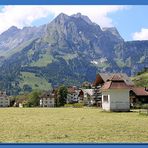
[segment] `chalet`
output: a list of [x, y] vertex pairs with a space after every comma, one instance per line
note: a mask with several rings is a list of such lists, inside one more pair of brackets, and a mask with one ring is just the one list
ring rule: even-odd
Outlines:
[[55, 95], [54, 91], [47, 91], [43, 93], [40, 97], [40, 107], [54, 107], [55, 105]]
[[0, 91], [0, 107], [9, 107], [10, 105], [10, 100], [6, 93], [7, 92]]
[[[96, 75], [96, 78], [94, 82], [93, 81], [93, 85], [94, 87], [101, 86], [111, 77], [115, 74], [113, 73], [100, 73]], [[134, 84], [131, 80], [127, 75], [128, 74], [122, 73], [116, 73], [117, 75], [121, 75], [120, 76], [128, 86], [132, 86], [130, 87], [134, 86]]]
[[77, 103], [79, 98], [78, 99], [79, 95], [79, 91], [75, 86], [71, 86], [67, 88], [67, 96], [66, 103]]
[[107, 111], [129, 111], [130, 109], [129, 92], [129, 87], [125, 82], [122, 76], [118, 74], [115, 74], [109, 78], [104, 84], [101, 89], [102, 91], [102, 108]]
[[[111, 73], [98, 73], [96, 76], [96, 78], [92, 85], [92, 87], [94, 90], [94, 97], [96, 101], [97, 106], [100, 106], [101, 108], [102, 102], [102, 92], [101, 88], [104, 84], [106, 82], [115, 74]], [[117, 73], [117, 75], [119, 75], [129, 87], [133, 87], [134, 85], [134, 84], [131, 80], [127, 75], [128, 74], [122, 73]]]
[[95, 103], [94, 96], [94, 89], [90, 88], [92, 89], [82, 89], [83, 93], [83, 103], [86, 105], [93, 105]]
[[27, 97], [23, 96], [22, 95], [19, 99], [18, 98], [14, 104], [14, 107], [24, 107], [25, 102], [27, 102]]
[[92, 91], [94, 90], [90, 89], [82, 88], [78, 89], [74, 86], [70, 86], [72, 87], [68, 87], [67, 91], [68, 89], [68, 91], [66, 103], [85, 103], [83, 104], [88, 105], [91, 97], [93, 93]]
[[84, 97], [84, 93], [82, 89], [79, 89], [78, 92], [78, 101], [79, 103], [83, 103]]
[[135, 87], [131, 88], [130, 92], [130, 96], [131, 106], [135, 106], [133, 105], [139, 103], [145, 104], [148, 104], [148, 89], [143, 87]]
[[91, 87], [91, 83], [86, 81], [82, 83], [81, 87], [86, 89], [90, 89]]

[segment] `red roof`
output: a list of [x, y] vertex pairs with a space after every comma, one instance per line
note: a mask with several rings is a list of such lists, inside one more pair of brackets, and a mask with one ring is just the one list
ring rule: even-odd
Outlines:
[[67, 88], [68, 93], [72, 94], [76, 92], [76, 88], [72, 87], [68, 87], [68, 90]]
[[93, 86], [97, 86], [97, 85], [105, 83], [106, 81], [112, 79], [110, 78], [115, 79], [121, 80], [120, 79], [124, 80], [127, 85], [130, 86], [128, 85], [133, 86], [134, 86], [134, 84], [128, 76], [124, 73], [100, 73], [96, 75], [96, 79], [94, 83], [93, 82]]
[[133, 87], [132, 90], [137, 96], [148, 96], [148, 91], [146, 91], [144, 87]]
[[118, 74], [115, 74], [111, 77], [110, 77], [108, 81], [104, 83], [103, 87], [102, 85], [102, 90], [111, 89], [129, 89], [129, 87], [124, 81]]
[[115, 82], [109, 81], [105, 83], [102, 87], [103, 90], [110, 89], [129, 89], [129, 86], [126, 85], [125, 82]]
[[119, 74], [116, 74], [112, 75], [109, 79], [109, 80], [114, 81], [124, 81], [122, 77], [121, 79], [121, 76]]

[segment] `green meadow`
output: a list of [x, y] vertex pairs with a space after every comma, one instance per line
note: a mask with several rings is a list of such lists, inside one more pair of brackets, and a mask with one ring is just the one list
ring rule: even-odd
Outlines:
[[148, 87], [148, 72], [145, 72], [141, 74], [134, 77], [132, 77], [132, 81], [137, 85], [135, 86], [144, 87]]
[[97, 108], [1, 108], [0, 111], [0, 142], [15, 142], [19, 143], [24, 142], [83, 142], [128, 142], [148, 142], [148, 116], [143, 115], [139, 115], [139, 113], [135, 111], [133, 112], [122, 112], [116, 113], [110, 112], [104, 112]]
[[27, 72], [21, 72], [21, 80], [19, 85], [22, 89], [24, 85], [28, 85], [34, 90], [47, 90], [51, 89], [51, 84], [47, 82], [47, 80], [45, 78], [37, 76], [33, 73]]

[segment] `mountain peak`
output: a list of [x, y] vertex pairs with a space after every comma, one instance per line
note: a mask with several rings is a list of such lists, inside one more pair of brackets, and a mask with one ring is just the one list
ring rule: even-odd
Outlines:
[[82, 15], [79, 11], [77, 14], [73, 14], [72, 16], [78, 18], [82, 16]]
[[12, 35], [18, 32], [20, 29], [19, 29], [15, 26], [11, 26], [8, 30], [4, 31], [1, 35], [10, 35], [11, 34]]
[[112, 33], [114, 35], [118, 35], [119, 33], [117, 29], [115, 28], [117, 27], [105, 27], [101, 29], [104, 31], [108, 31]]
[[20, 30], [20, 28], [19, 30], [16, 26], [12, 26], [7, 30], [4, 32], [15, 33]]
[[90, 17], [80, 14], [82, 13], [76, 13], [78, 14], [74, 14], [70, 16], [77, 18], [80, 18], [87, 22], [88, 24], [92, 24], [92, 21], [88, 18]]
[[63, 13], [60, 13], [54, 20], [58, 21], [57, 20], [59, 21], [63, 21], [69, 18], [69, 16]]
[[61, 13], [56, 17], [66, 17], [69, 16], [64, 13]]
[[16, 30], [19, 30], [16, 26], [12, 26], [7, 30], [14, 30], [12, 31]]
[[119, 39], [123, 40], [123, 39], [119, 33], [116, 27], [105, 27], [101, 29], [103, 30], [102, 31], [110, 32], [111, 34], [119, 38]]

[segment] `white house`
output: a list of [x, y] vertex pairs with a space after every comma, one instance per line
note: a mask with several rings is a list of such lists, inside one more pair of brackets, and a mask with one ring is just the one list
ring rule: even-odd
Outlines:
[[67, 96], [66, 103], [74, 103], [78, 102], [79, 90], [74, 86], [70, 86], [69, 88], [68, 86], [67, 92], [68, 90]]
[[94, 89], [82, 89], [84, 95], [83, 102], [85, 105], [93, 105], [95, 103], [94, 96]]
[[48, 91], [46, 92], [44, 92], [40, 97], [40, 107], [54, 107], [55, 105], [55, 96], [54, 92]]
[[114, 74], [111, 78], [106, 81], [102, 87], [102, 106], [103, 110], [110, 111], [129, 111], [130, 109], [129, 91], [129, 87], [122, 78], [119, 74]]
[[4, 92], [0, 91], [0, 107], [9, 107], [10, 105], [10, 100], [8, 96], [7, 97], [6, 92]]
[[19, 97], [14, 103], [14, 107], [24, 107], [27, 102], [28, 98], [26, 97], [28, 96], [23, 95], [19, 96]]

